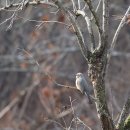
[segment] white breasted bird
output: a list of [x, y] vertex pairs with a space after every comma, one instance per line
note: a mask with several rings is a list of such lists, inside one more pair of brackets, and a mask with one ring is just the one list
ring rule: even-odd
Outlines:
[[81, 91], [81, 93], [87, 95], [88, 99], [90, 104], [92, 104], [92, 100], [90, 94], [92, 94], [92, 89], [88, 84], [83, 74], [81, 73], [77, 73], [76, 76], [76, 85], [77, 89]]

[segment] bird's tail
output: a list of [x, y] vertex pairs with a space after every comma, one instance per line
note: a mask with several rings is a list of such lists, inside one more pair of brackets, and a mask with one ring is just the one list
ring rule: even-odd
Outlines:
[[91, 98], [90, 95], [85, 92], [85, 94], [88, 98], [89, 104], [92, 104], [93, 103]]

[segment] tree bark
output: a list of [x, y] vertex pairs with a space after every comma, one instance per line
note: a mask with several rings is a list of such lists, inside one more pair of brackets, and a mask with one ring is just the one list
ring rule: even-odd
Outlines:
[[93, 53], [90, 57], [88, 61], [89, 62], [88, 65], [88, 76], [89, 76], [94, 88], [94, 93], [96, 100], [96, 106], [98, 114], [99, 119], [100, 119], [103, 130], [114, 130], [114, 125], [109, 112], [107, 105], [105, 91], [105, 69], [103, 68], [106, 68], [106, 60], [107, 60], [106, 56], [101, 54], [102, 55], [98, 55]]

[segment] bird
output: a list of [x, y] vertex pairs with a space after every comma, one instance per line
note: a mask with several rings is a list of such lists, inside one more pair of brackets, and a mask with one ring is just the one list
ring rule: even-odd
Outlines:
[[90, 95], [92, 94], [92, 89], [88, 84], [83, 74], [81, 73], [77, 73], [76, 76], [76, 88], [81, 91], [81, 93], [86, 95], [88, 98], [90, 104], [92, 104], [92, 100]]

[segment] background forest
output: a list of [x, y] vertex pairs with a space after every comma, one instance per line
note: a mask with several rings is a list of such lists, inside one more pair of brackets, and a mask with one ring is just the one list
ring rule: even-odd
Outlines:
[[[97, 117], [97, 113], [94, 105], [89, 105], [86, 96], [82, 95], [79, 91], [62, 86], [63, 85], [71, 86], [75, 87], [75, 73], [81, 72], [85, 75], [87, 80], [89, 81], [87, 74], [87, 65], [83, 57], [77, 44], [77, 41], [73, 29], [68, 26], [68, 21], [64, 15], [60, 12], [58, 12], [53, 8], [45, 4], [42, 5], [30, 6], [18, 12], [14, 20], [10, 19], [13, 13], [9, 10], [1, 10], [0, 13], [0, 130], [15, 130], [13, 129], [22, 130], [53, 130], [74, 129], [76, 124], [78, 130], [87, 129], [90, 127], [95, 130], [100, 130], [100, 124]], [[117, 43], [112, 55], [106, 78], [106, 89], [109, 109], [114, 121], [116, 122], [122, 109], [122, 107], [127, 97], [130, 86], [130, 24], [126, 24], [121, 31], [118, 38]], [[130, 0], [111, 0], [110, 9], [110, 25], [109, 40], [111, 40], [120, 21], [121, 16], [123, 15], [130, 4]], [[81, 17], [77, 18], [82, 28], [83, 34], [86, 38], [88, 34], [84, 25], [85, 23]], [[67, 25], [54, 22], [48, 22], [41, 25], [39, 21], [52, 21], [65, 22]], [[64, 6], [73, 6], [70, 0], [64, 0]], [[0, 5], [1, 9], [5, 4], [5, 0], [1, 0]], [[9, 2], [17, 2], [18, 0], [11, 1], [7, 0]], [[94, 4], [96, 8], [97, 3], [95, 0]], [[77, 120], [74, 119], [78, 116]], [[100, 11], [99, 16], [100, 18]]]

